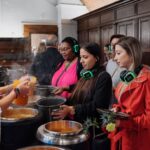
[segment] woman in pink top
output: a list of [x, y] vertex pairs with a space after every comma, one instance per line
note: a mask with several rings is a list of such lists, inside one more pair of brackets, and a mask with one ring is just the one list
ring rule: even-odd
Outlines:
[[62, 42], [60, 46], [60, 50], [59, 50], [61, 55], [63, 56], [64, 60], [64, 61], [59, 64], [56, 71], [53, 75], [52, 79], [52, 83], [51, 84], [56, 87], [53, 92], [54, 94], [62, 96], [66, 98], [68, 98], [73, 87], [77, 82], [79, 78], [80, 75], [79, 75], [82, 68], [78, 57], [79, 55], [79, 46], [77, 40], [71, 37], [66, 37]]

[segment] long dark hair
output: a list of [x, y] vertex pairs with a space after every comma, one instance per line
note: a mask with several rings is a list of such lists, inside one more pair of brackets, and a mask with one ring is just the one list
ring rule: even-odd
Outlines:
[[100, 50], [101, 52], [101, 50], [98, 44], [94, 43], [90, 43], [88, 44], [83, 44], [81, 48], [83, 49], [94, 56], [96, 59], [97, 57], [97, 62], [93, 68], [94, 70], [94, 77], [91, 78], [87, 80], [81, 77], [76, 86], [73, 92], [72, 91], [71, 99], [75, 105], [77, 103], [79, 104], [80, 102], [80, 104], [84, 103], [90, 99], [94, 91], [96, 82], [98, 77], [98, 74], [102, 71], [104, 70], [104, 66], [101, 65], [100, 62], [102, 56]]

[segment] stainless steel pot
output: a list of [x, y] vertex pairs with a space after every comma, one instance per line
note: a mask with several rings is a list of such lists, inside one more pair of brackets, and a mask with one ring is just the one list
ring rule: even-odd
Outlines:
[[[81, 124], [77, 122], [73, 121], [65, 120], [61, 121], [53, 121], [43, 125], [38, 128], [37, 133], [37, 138], [42, 142], [47, 144], [58, 145], [62, 146], [73, 145], [77, 144], [82, 143], [88, 140], [89, 135], [88, 134], [83, 132], [83, 129]], [[63, 128], [71, 128], [76, 130], [63, 134], [65, 133], [63, 132], [59, 132], [61, 131], [56, 132], [56, 128], [61, 130], [62, 131]], [[49, 128], [48, 127], [49, 125], [52, 130], [47, 129]]]
[[35, 136], [37, 129], [41, 124], [41, 115], [37, 109], [30, 108], [24, 107], [25, 108], [21, 107], [22, 108], [13, 108], [13, 109], [2, 112], [1, 125], [1, 149], [8, 150], [15, 150], [19, 147], [21, 147], [26, 146], [30, 144], [35, 140]]
[[54, 146], [46, 146], [38, 145], [36, 146], [32, 146], [19, 149], [17, 150], [65, 150], [65, 148], [62, 148]]
[[45, 123], [53, 120], [52, 116], [51, 115], [52, 111], [60, 108], [60, 106], [66, 102], [66, 99], [62, 97], [58, 96], [49, 96], [51, 97], [46, 97], [41, 99], [36, 102], [38, 103], [36, 103], [40, 112], [42, 113], [43, 117], [43, 123]]

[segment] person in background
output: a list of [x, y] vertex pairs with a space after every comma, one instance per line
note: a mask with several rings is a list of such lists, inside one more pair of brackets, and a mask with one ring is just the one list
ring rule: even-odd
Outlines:
[[46, 43], [44, 42], [40, 42], [40, 43], [38, 47], [37, 54], [41, 53], [46, 51]]
[[29, 83], [30, 79], [26, 76], [25, 76], [21, 78], [20, 79], [20, 83], [14, 88], [13, 84], [8, 85], [1, 87], [0, 88], [0, 105], [1, 111], [3, 111], [9, 107], [9, 106], [13, 101], [15, 99], [21, 94], [23, 95], [24, 94], [28, 94], [29, 90], [30, 90], [30, 86]]
[[54, 71], [57, 66], [63, 59], [59, 52], [58, 51], [57, 46], [58, 40], [56, 35], [53, 34], [49, 35], [46, 41], [46, 51], [43, 52], [39, 54], [38, 53], [34, 60], [30, 68], [30, 69], [29, 73], [37, 78], [39, 84], [44, 85], [49, 85], [49, 84], [51, 80], [52, 75]]
[[[150, 148], [150, 141], [149, 143], [150, 135], [150, 70], [148, 66], [142, 65], [142, 50], [139, 41], [133, 37], [125, 37], [121, 39], [120, 39], [116, 45], [115, 46], [115, 55], [114, 59], [120, 67], [124, 67], [124, 68], [128, 69], [122, 72], [121, 71], [120, 77], [121, 81], [116, 88], [115, 93], [115, 95], [118, 101], [118, 104], [113, 106], [115, 111], [123, 112], [129, 114], [130, 117], [126, 120], [118, 120], [116, 121], [117, 129], [116, 134], [114, 131], [113, 136], [110, 136], [112, 140], [112, 150], [117, 150], [117, 148], [123, 150], [149, 150]], [[120, 148], [119, 146], [118, 148], [116, 143], [119, 141], [119, 142]]]
[[82, 65], [80, 64], [79, 55], [79, 45], [77, 41], [77, 40], [72, 37], [67, 37], [63, 39], [59, 47], [59, 51], [62, 56], [64, 60], [57, 66], [56, 71], [53, 76], [51, 84], [55, 87], [53, 91], [54, 94], [64, 96], [62, 97], [68, 98], [72, 89], [77, 82], [80, 76], [80, 72], [82, 68]]
[[110, 39], [109, 53], [111, 53], [111, 56], [107, 63], [106, 67], [106, 71], [110, 74], [112, 78], [113, 88], [114, 89], [120, 81], [120, 77], [119, 79], [120, 73], [121, 71], [125, 69], [124, 68], [120, 68], [114, 59], [114, 53], [115, 55], [114, 51], [114, 47], [116, 43], [117, 43], [120, 38], [124, 37], [126, 36], [119, 34], [115, 34], [117, 35], [112, 35]]
[[104, 66], [106, 66], [109, 60], [112, 59], [113, 55], [112, 57], [112, 52], [110, 44], [106, 44], [104, 47], [104, 55], [105, 53], [104, 57], [105, 55], [104, 60]]

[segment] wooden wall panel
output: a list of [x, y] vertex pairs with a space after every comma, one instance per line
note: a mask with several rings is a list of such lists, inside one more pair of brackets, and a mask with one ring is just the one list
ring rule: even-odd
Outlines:
[[102, 24], [105, 23], [112, 21], [115, 19], [114, 11], [111, 11], [101, 14], [101, 22]]
[[88, 19], [84, 19], [78, 22], [78, 30], [83, 30], [88, 29]]
[[150, 65], [150, 53], [148, 52], [143, 52], [143, 56], [142, 63], [145, 64]]
[[31, 56], [29, 44], [28, 45], [29, 40], [25, 38], [0, 38], [0, 65], [11, 68], [11, 65], [15, 63], [20, 64], [25, 64], [29, 62], [29, 57]]
[[137, 6], [138, 10], [138, 14], [142, 14], [148, 12], [150, 12], [150, 0], [146, 0], [138, 3], [138, 8]]
[[131, 36], [135, 37], [135, 25], [134, 20], [132, 20], [130, 21], [122, 22], [117, 24], [117, 32], [118, 34], [122, 34], [127, 36]]
[[93, 29], [89, 30], [89, 42], [93, 42], [100, 43], [99, 34], [99, 29], [97, 28], [95, 29]]
[[[79, 22], [83, 22], [84, 20], [84, 26], [78, 26], [78, 29], [80, 40], [83, 43], [87, 41], [98, 41], [99, 39], [101, 47], [103, 48], [103, 46], [109, 42], [111, 34], [112, 35], [118, 33], [123, 34], [128, 36], [132, 36], [136, 38], [141, 42], [143, 49], [143, 63], [150, 65], [150, 13], [150, 0], [131, 0], [133, 1], [127, 0], [123, 0], [125, 1], [119, 1], [117, 2], [102, 8], [96, 10], [85, 15], [79, 17], [75, 19]], [[93, 18], [96, 16], [100, 16], [100, 22], [98, 17], [96, 21], [96, 17], [92, 23], [92, 16]], [[100, 24], [99, 23], [98, 27], [96, 23], [96, 28], [94, 26], [94, 22], [97, 23], [99, 20]], [[99, 29], [99, 37], [96, 30], [97, 29]], [[87, 22], [89, 19], [89, 25]]]
[[78, 33], [78, 37], [79, 43], [85, 43], [89, 41], [89, 37], [88, 34], [89, 36], [88, 31], [83, 31]]
[[143, 51], [149, 51], [150, 49], [150, 16], [148, 17], [140, 18], [139, 21], [139, 39], [141, 43], [143, 48], [144, 48]]
[[52, 33], [57, 35], [58, 31], [58, 29], [56, 25], [37, 25], [25, 24], [24, 27], [24, 35], [25, 37], [29, 37], [31, 33], [46, 33], [49, 34], [47, 33], [51, 34], [52, 34]]
[[114, 26], [112, 25], [107, 25], [109, 26], [105, 26], [101, 28], [101, 43], [102, 49], [106, 43], [107, 44], [108, 44], [111, 36], [112, 35], [114, 34]]
[[93, 16], [89, 18], [88, 22], [88, 26], [89, 28], [98, 27], [100, 24], [100, 17], [98, 16]]
[[132, 5], [128, 5], [124, 7], [121, 7], [117, 9], [117, 19], [120, 19], [130, 17], [134, 15], [135, 15], [135, 7], [132, 3]]

